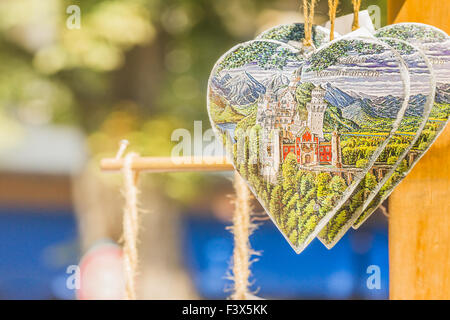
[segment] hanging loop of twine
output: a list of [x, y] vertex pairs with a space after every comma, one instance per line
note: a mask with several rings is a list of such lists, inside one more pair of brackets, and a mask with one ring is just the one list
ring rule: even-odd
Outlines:
[[382, 205], [381, 204], [379, 208], [382, 213], [385, 217], [389, 218], [389, 214], [387, 209], [386, 206]]
[[352, 27], [352, 31], [359, 29], [359, 13], [361, 4], [361, 0], [352, 0], [353, 7], [354, 11], [354, 17]]
[[313, 45], [312, 38], [312, 26], [313, 24], [314, 12], [316, 0], [303, 0], [303, 10], [305, 23], [304, 24], [304, 30], [305, 36], [303, 42], [304, 46], [308, 46], [308, 47]]
[[135, 300], [136, 298], [135, 281], [138, 262], [138, 256], [137, 245], [139, 226], [138, 193], [137, 182], [138, 173], [132, 169], [133, 158], [139, 156], [135, 153], [128, 153], [124, 159], [123, 171], [124, 181], [124, 191], [125, 203], [123, 219], [123, 253], [125, 280], [125, 298], [128, 300]]
[[245, 300], [250, 296], [249, 289], [250, 266], [251, 262], [250, 259], [252, 252], [250, 246], [249, 237], [251, 233], [252, 227], [250, 214], [251, 210], [250, 197], [251, 197], [250, 192], [246, 184], [237, 171], [235, 173], [234, 185], [236, 196], [232, 230], [234, 237], [233, 266], [232, 270], [234, 283], [234, 291], [231, 297], [234, 300]]
[[337, 8], [339, 3], [339, 0], [328, 0], [329, 11], [330, 25], [331, 23], [330, 32], [330, 41], [334, 40], [335, 21]]

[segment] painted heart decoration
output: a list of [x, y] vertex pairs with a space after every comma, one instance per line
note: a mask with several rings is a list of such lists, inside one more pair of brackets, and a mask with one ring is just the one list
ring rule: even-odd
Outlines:
[[402, 23], [383, 28], [376, 32], [375, 36], [388, 44], [399, 52], [408, 68], [410, 74], [411, 94], [409, 100], [409, 104], [398, 130], [392, 138], [375, 165], [366, 176], [352, 195], [329, 222], [319, 235], [319, 239], [326, 247], [331, 248], [337, 243], [351, 226], [358, 228], [394, 190], [431, 146], [447, 124], [450, 112], [448, 80], [450, 76], [450, 40], [444, 32], [431, 26], [414, 23]]
[[377, 194], [385, 181], [391, 178], [397, 168], [403, 167], [415, 158], [416, 153], [412, 148], [418, 141], [426, 124], [432, 107], [435, 87], [435, 81], [432, 72], [432, 67], [429, 60], [421, 50], [401, 40], [386, 38], [379, 39], [386, 43], [399, 53], [408, 69], [410, 84], [410, 94], [408, 106], [399, 126], [374, 164], [350, 197], [321, 231], [318, 238], [326, 247], [330, 248], [334, 246], [350, 228], [363, 211], [364, 203], [373, 195]]
[[[309, 52], [302, 47], [302, 24], [279, 26], [264, 33], [256, 40], [237, 45], [222, 56], [213, 69], [208, 84], [208, 111], [213, 128], [223, 143], [236, 169], [247, 182], [250, 188], [279, 229], [298, 254], [321, 232], [319, 237], [326, 245], [330, 234], [337, 235], [343, 227], [341, 220], [345, 220], [345, 227], [351, 226], [349, 217], [342, 214], [341, 208], [345, 208], [369, 177], [379, 159], [399, 128], [406, 124], [401, 119], [413, 108], [408, 108], [410, 97], [410, 74], [401, 54], [382, 40], [344, 37], [326, 44], [326, 31], [316, 28], [314, 41], [319, 49]], [[416, 121], [414, 129], [418, 132], [425, 121]], [[421, 115], [417, 117], [421, 119], [431, 110], [424, 107]]]
[[379, 38], [386, 38], [399, 39], [407, 42], [417, 47], [428, 59], [432, 69], [433, 85], [430, 114], [426, 117], [425, 127], [420, 129], [418, 138], [414, 141], [409, 153], [400, 158], [401, 163], [394, 167], [390, 175], [381, 180], [377, 187], [365, 201], [361, 210], [362, 212], [357, 218], [354, 223], [354, 229], [358, 228], [392, 192], [395, 188], [411, 170], [443, 131], [448, 122], [450, 114], [450, 37], [443, 31], [432, 26], [416, 23], [401, 23], [382, 28], [376, 32], [375, 36]]

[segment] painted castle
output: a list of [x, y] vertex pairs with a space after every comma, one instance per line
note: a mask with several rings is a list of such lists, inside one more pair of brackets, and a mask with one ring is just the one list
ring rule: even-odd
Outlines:
[[331, 135], [331, 141], [326, 141], [324, 137], [323, 126], [324, 114], [328, 105], [324, 99], [326, 91], [318, 85], [311, 93], [311, 101], [307, 103], [306, 108], [308, 112], [307, 121], [302, 120], [298, 111], [295, 93], [299, 79], [294, 77], [288, 86], [275, 92], [269, 88], [258, 106], [256, 123], [260, 125], [263, 130], [261, 143], [262, 147], [261, 164], [262, 173], [269, 181], [274, 182], [277, 176], [280, 164], [284, 161], [289, 153], [293, 153], [296, 157], [299, 165], [305, 167], [324, 165], [330, 165], [338, 168], [342, 167], [341, 160], [340, 139], [339, 135], [335, 130]]

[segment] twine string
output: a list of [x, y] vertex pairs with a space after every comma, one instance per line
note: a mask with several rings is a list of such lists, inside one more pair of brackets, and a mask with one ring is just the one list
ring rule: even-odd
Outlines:
[[305, 32], [304, 30], [305, 36], [303, 42], [304, 46], [312, 46], [312, 29], [314, 14], [314, 12], [316, 0], [303, 0], [303, 10], [305, 23], [304, 24]]
[[137, 239], [138, 239], [139, 223], [138, 196], [139, 191], [137, 187], [137, 181], [138, 173], [133, 170], [132, 167], [133, 158], [139, 156], [135, 153], [128, 153], [124, 159], [123, 171], [124, 181], [124, 189], [125, 203], [123, 219], [123, 252], [124, 260], [125, 286], [125, 298], [128, 300], [136, 300], [135, 281], [136, 273], [138, 262]]
[[361, 4], [361, 0], [352, 0], [353, 7], [354, 13], [354, 17], [352, 27], [352, 31], [359, 29], [359, 12]]
[[236, 170], [235, 174], [234, 185], [236, 196], [232, 230], [234, 237], [233, 266], [232, 270], [234, 283], [234, 291], [231, 298], [234, 300], [244, 300], [250, 295], [249, 290], [250, 265], [251, 263], [250, 258], [253, 250], [250, 247], [249, 237], [252, 229], [251, 215], [250, 192], [244, 181]]
[[339, 3], [339, 0], [328, 0], [329, 12], [329, 16], [331, 25], [330, 30], [330, 41], [334, 40], [335, 21], [337, 8]]

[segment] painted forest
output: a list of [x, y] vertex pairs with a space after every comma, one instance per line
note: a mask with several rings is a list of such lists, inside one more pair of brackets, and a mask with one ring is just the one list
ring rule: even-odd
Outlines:
[[299, 169], [295, 155], [290, 153], [281, 166], [276, 184], [265, 181], [260, 171], [259, 161], [258, 157], [260, 130], [259, 126], [247, 128], [247, 133], [238, 135], [239, 139], [233, 146], [234, 162], [243, 178], [247, 179], [253, 192], [258, 196], [264, 206], [273, 214], [272, 219], [289, 240], [294, 247], [303, 246], [309, 235], [315, 230], [318, 223], [336, 204], [348, 186], [347, 182], [338, 173], [323, 172], [319, 173], [307, 170]]
[[328, 244], [332, 244], [338, 240], [339, 231], [343, 231], [350, 226], [348, 224], [354, 224], [357, 228], [368, 218], [389, 195], [395, 187], [412, 167], [420, 156], [432, 143], [448, 117], [448, 104], [443, 104], [435, 103], [433, 109], [433, 115], [442, 119], [433, 118], [427, 121], [426, 125], [408, 154], [414, 153], [416, 155], [408, 161], [409, 157], [404, 154], [407, 148], [412, 141], [414, 137], [413, 135], [407, 136], [399, 134], [395, 134], [390, 140], [386, 147], [378, 158], [374, 168], [377, 168], [377, 164], [386, 164], [391, 167], [401, 159], [397, 167], [384, 184], [365, 210], [361, 213], [362, 206], [374, 190], [384, 177], [384, 175], [375, 175], [371, 172], [368, 172], [349, 200], [343, 206], [338, 213], [330, 220], [325, 228], [320, 233], [321, 240]]

